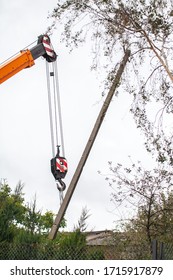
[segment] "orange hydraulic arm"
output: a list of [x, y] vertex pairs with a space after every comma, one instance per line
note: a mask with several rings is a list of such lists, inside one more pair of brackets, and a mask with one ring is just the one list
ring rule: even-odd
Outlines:
[[50, 39], [47, 35], [42, 35], [38, 37], [38, 40], [37, 45], [30, 50], [24, 50], [22, 51], [16, 56], [0, 66], [0, 84], [2, 83], [25, 68], [33, 66], [35, 64], [34, 60], [41, 56], [43, 56], [48, 62], [52, 62], [55, 61], [57, 56], [51, 46]]
[[30, 67], [34, 65], [34, 60], [30, 51], [28, 50], [24, 51], [20, 51], [22, 52], [19, 54], [13, 59], [1, 66], [0, 67], [0, 83], [2, 83], [17, 73], [23, 69], [27, 67]]

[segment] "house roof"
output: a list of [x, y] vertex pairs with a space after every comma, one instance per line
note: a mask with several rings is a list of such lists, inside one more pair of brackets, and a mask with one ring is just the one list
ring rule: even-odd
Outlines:
[[105, 231], [96, 231], [86, 232], [86, 239], [87, 245], [110, 245], [112, 243], [113, 231], [107, 230], [103, 230]]

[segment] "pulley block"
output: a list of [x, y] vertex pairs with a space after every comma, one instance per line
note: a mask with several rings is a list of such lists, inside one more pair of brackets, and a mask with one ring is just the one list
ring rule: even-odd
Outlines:
[[66, 158], [59, 155], [59, 145], [57, 148], [57, 155], [53, 158], [51, 160], [51, 171], [56, 181], [60, 181], [61, 186], [62, 185], [64, 184], [62, 183], [61, 179], [64, 179], [66, 175], [68, 170], [68, 166]]

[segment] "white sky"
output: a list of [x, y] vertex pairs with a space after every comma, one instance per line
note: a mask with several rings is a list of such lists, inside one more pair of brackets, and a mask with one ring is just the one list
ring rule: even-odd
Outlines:
[[[4, 83], [0, 87], [0, 178], [5, 178], [13, 189], [20, 179], [25, 185], [24, 189], [26, 202], [30, 202], [36, 193], [38, 208], [44, 211], [51, 210], [55, 213], [59, 210], [59, 195], [55, 185], [54, 178], [50, 171], [51, 147], [47, 95], [46, 72], [44, 59], [39, 58], [34, 66], [19, 73]], [[133, 160], [140, 160], [148, 166], [149, 158], [144, 151], [142, 135], [136, 129], [132, 117], [129, 112], [131, 102], [128, 94], [119, 89], [119, 97], [113, 100], [104, 121], [70, 203], [66, 214], [68, 230], [72, 230], [80, 215], [82, 208], [86, 206], [92, 216], [88, 220], [88, 230], [92, 229], [96, 230], [113, 229], [115, 225], [114, 221], [120, 218], [120, 212], [113, 211], [114, 206], [110, 201], [111, 190], [103, 176], [98, 174], [98, 170], [105, 174], [109, 173], [107, 161], [131, 164], [128, 157], [130, 154]], [[65, 145], [66, 156], [69, 166], [69, 171], [65, 180], [68, 186], [87, 141], [102, 104], [99, 75], [90, 71], [91, 60], [89, 47], [83, 47], [75, 50], [71, 55], [66, 47], [60, 44], [58, 29], [51, 38], [54, 48], [58, 55], [58, 66]], [[0, 15], [1, 19], [0, 32], [1, 36], [0, 53], [0, 61], [2, 62], [37, 39], [37, 36], [44, 33], [51, 21], [47, 19], [47, 15], [56, 5], [57, 0], [39, 0], [35, 1], [17, 0], [0, 0]]]

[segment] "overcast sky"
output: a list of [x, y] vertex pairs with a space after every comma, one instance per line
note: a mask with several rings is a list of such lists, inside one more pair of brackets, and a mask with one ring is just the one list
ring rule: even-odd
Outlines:
[[[13, 189], [20, 179], [25, 185], [24, 189], [26, 202], [30, 202], [36, 193], [38, 209], [43, 211], [50, 210], [57, 214], [59, 207], [59, 196], [53, 176], [50, 171], [51, 147], [49, 121], [45, 62], [43, 58], [39, 58], [34, 66], [19, 73], [4, 83], [0, 87], [0, 178], [6, 179]], [[129, 112], [131, 100], [127, 93], [120, 88], [118, 98], [114, 97], [82, 174], [70, 203], [66, 214], [68, 230], [72, 230], [78, 219], [83, 207], [87, 207], [91, 215], [88, 221], [88, 229], [101, 230], [114, 228], [116, 220], [120, 218], [120, 211], [114, 210], [114, 206], [110, 201], [110, 195], [112, 191], [105, 180], [105, 177], [98, 174], [98, 170], [107, 175], [109, 171], [107, 162], [130, 164], [129, 154], [134, 161], [140, 160], [148, 163], [148, 157], [144, 150], [142, 134], [136, 130], [134, 122]], [[65, 181], [68, 186], [87, 141], [103, 101], [101, 96], [102, 88], [100, 83], [99, 74], [90, 71], [91, 62], [89, 46], [82, 47], [69, 54], [69, 50], [60, 42], [58, 29], [51, 37], [54, 48], [58, 55], [58, 67], [65, 145], [66, 156], [69, 166], [69, 171], [66, 177]], [[0, 31], [1, 36], [0, 57], [1, 62], [13, 55], [37, 39], [37, 36], [44, 33], [51, 21], [46, 18], [56, 5], [56, 0], [39, 0], [35, 1], [17, 0], [0, 0], [0, 14], [1, 18]]]

